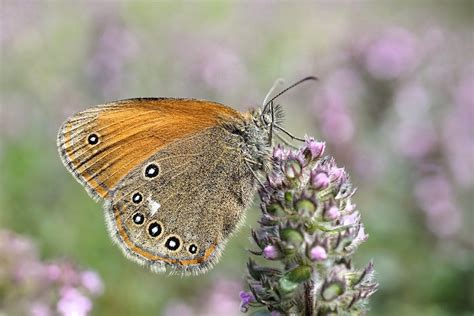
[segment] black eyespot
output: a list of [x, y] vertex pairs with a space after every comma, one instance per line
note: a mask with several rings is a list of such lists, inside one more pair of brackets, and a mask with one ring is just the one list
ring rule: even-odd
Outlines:
[[140, 225], [144, 223], [144, 218], [143, 214], [142, 214], [138, 212], [134, 214], [132, 218], [134, 223], [138, 225]]
[[145, 168], [145, 177], [149, 178], [153, 178], [157, 176], [159, 173], [159, 168], [156, 164], [152, 163]]
[[93, 133], [88, 136], [88, 142], [90, 145], [94, 145], [98, 143], [99, 142], [99, 138], [98, 135]]
[[170, 236], [166, 241], [165, 245], [168, 249], [173, 251], [177, 250], [180, 246], [180, 241], [177, 237], [173, 236]]
[[136, 204], [138, 204], [142, 201], [143, 197], [139, 192], [137, 192], [132, 195], [132, 202]]
[[188, 249], [188, 250], [191, 254], [195, 254], [197, 251], [197, 246], [195, 244], [191, 244]]
[[148, 227], [148, 234], [149, 232], [150, 236], [155, 237], [159, 236], [162, 232], [162, 228], [160, 224], [156, 222], [152, 222]]

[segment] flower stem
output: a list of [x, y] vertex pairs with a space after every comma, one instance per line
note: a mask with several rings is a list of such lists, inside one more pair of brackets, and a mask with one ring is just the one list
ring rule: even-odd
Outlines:
[[312, 280], [307, 281], [309, 282], [305, 282], [304, 287], [305, 291], [304, 292], [305, 299], [304, 297], [305, 305], [305, 315], [308, 316], [312, 316], [313, 314], [314, 309], [313, 302], [313, 298], [312, 289], [314, 285]]

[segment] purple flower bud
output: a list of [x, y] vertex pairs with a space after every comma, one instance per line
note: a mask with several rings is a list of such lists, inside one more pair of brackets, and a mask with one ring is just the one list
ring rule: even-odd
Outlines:
[[283, 148], [281, 145], [277, 145], [273, 150], [273, 158], [275, 158], [277, 160], [283, 160], [287, 157], [287, 153]]
[[240, 307], [241, 311], [245, 313], [246, 312], [248, 311], [249, 305], [250, 303], [254, 301], [254, 297], [252, 293], [251, 292], [241, 291], [240, 291], [239, 295], [241, 300]]
[[303, 150], [305, 156], [310, 158], [311, 160], [319, 158], [323, 153], [325, 149], [325, 143], [314, 140], [314, 138], [306, 138], [305, 143], [305, 147]]
[[285, 166], [284, 170], [287, 177], [291, 179], [292, 179], [296, 178], [300, 176], [302, 171], [302, 165], [300, 161], [296, 159], [290, 159], [292, 160], [287, 160]]
[[328, 187], [330, 182], [329, 179], [328, 175], [324, 172], [319, 172], [315, 170], [312, 172], [311, 173], [311, 183], [314, 188], [318, 190], [320, 190], [324, 189]]
[[351, 203], [352, 202], [348, 202], [345, 207], [344, 210], [344, 212], [349, 214], [352, 213], [353, 210], [355, 209], [356, 205]]
[[354, 212], [354, 213], [347, 215], [342, 218], [342, 224], [345, 225], [355, 225], [360, 222], [360, 215], [358, 212]]
[[358, 243], [362, 243], [363, 241], [367, 240], [368, 236], [365, 232], [365, 229], [363, 225], [361, 223], [361, 226], [360, 226], [354, 241]]
[[325, 249], [321, 246], [314, 246], [310, 251], [310, 259], [314, 261], [321, 261], [326, 259], [327, 257], [327, 253]]
[[283, 184], [283, 178], [281, 174], [281, 173], [274, 172], [268, 176], [268, 183], [272, 188], [277, 189]]
[[344, 168], [339, 168], [335, 167], [330, 170], [329, 175], [330, 181], [333, 182], [339, 183], [340, 180], [345, 176], [345, 172]]
[[334, 220], [340, 217], [340, 213], [339, 209], [335, 206], [331, 206], [325, 213], [324, 215], [325, 219], [330, 220]]
[[278, 249], [275, 245], [271, 245], [272, 244], [265, 246], [265, 248], [263, 250], [263, 255], [266, 259], [271, 260], [277, 259], [278, 258], [280, 254]]

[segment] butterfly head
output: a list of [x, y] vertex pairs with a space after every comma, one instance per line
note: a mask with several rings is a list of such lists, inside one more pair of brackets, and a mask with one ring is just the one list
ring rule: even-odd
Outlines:
[[268, 145], [272, 147], [273, 141], [273, 136], [274, 134], [280, 137], [277, 132], [282, 132], [294, 139], [298, 140], [302, 140], [292, 135], [280, 126], [284, 118], [284, 114], [280, 104], [274, 104], [275, 100], [280, 96], [291, 89], [306, 81], [313, 80], [317, 80], [317, 77], [310, 76], [302, 79], [286, 88], [277, 94], [268, 101], [269, 97], [278, 84], [279, 84], [283, 81], [281, 79], [277, 80], [270, 90], [263, 102], [263, 106], [257, 110], [253, 113], [254, 117], [254, 121], [256, 125], [260, 127], [266, 131], [268, 135]]

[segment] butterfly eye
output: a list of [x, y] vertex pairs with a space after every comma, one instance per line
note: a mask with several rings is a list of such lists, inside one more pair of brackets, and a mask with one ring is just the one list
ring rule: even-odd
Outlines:
[[143, 199], [143, 197], [141, 193], [137, 192], [132, 195], [132, 202], [136, 204], [139, 204]]
[[94, 145], [98, 143], [99, 142], [99, 138], [98, 135], [93, 133], [94, 134], [90, 134], [87, 139], [89, 144], [92, 145]]
[[145, 170], [144, 175], [146, 178], [152, 178], [156, 177], [159, 173], [159, 168], [156, 164], [152, 163], [147, 166], [146, 166]]
[[191, 244], [188, 249], [188, 251], [192, 254], [196, 254], [197, 250], [197, 246], [195, 244]]
[[148, 227], [148, 233], [153, 237], [158, 237], [162, 232], [162, 226], [157, 222], [152, 222]]
[[134, 223], [138, 225], [140, 225], [144, 223], [144, 218], [143, 214], [142, 214], [138, 212], [134, 214], [132, 218]]
[[179, 250], [181, 243], [178, 237], [174, 236], [170, 236], [166, 241], [165, 243], [165, 247], [170, 250], [173, 251]]

